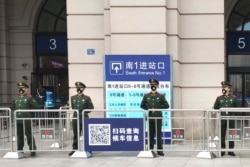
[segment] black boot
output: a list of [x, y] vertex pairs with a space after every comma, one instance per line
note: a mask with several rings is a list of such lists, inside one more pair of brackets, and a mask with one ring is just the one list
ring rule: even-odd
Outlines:
[[73, 155], [75, 151], [71, 151], [71, 152], [67, 154], [70, 156], [72, 156]]
[[237, 155], [233, 152], [228, 152], [228, 155], [235, 156]]
[[164, 155], [163, 151], [157, 151], [157, 154], [161, 156], [164, 156], [165, 154]]
[[36, 152], [32, 152], [29, 154], [33, 157], [36, 156]]

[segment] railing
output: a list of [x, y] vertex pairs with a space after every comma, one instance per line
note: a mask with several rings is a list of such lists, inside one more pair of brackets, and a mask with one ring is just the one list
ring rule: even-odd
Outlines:
[[11, 116], [11, 112], [10, 108], [0, 108], [0, 150], [11, 150], [13, 146], [11, 142], [10, 143], [12, 131]]
[[[139, 123], [142, 128], [143, 147], [139, 151], [138, 157], [154, 157], [152, 151], [175, 152], [196, 152], [198, 153], [197, 157], [203, 157], [207, 158], [220, 157], [222, 152], [233, 152], [250, 151], [250, 108], [221, 108], [220, 110], [190, 109], [168, 109], [154, 110], [154, 112], [167, 112], [170, 114], [163, 114], [163, 117], [150, 117], [148, 111], [142, 110], [107, 110], [103, 109], [85, 110], [82, 112], [83, 116], [86, 111], [97, 112], [102, 112], [105, 114], [96, 114], [101, 115], [98, 119], [109, 120], [105, 116], [107, 112], [122, 112], [131, 113], [136, 111], [142, 113]], [[89, 141], [89, 121], [92, 121], [97, 118], [83, 119], [83, 136], [79, 135], [78, 139], [78, 150], [72, 150], [72, 120], [79, 119], [79, 113], [76, 118], [72, 116], [74, 112], [78, 112], [77, 110], [73, 110], [68, 106], [57, 110], [51, 109], [27, 110], [15, 110], [12, 115], [10, 108], [0, 108], [0, 150], [10, 151], [11, 157], [6, 154], [5, 158], [22, 158], [28, 152], [32, 151], [41, 152], [45, 151], [48, 152], [63, 151], [65, 152], [76, 151], [75, 157], [88, 157], [88, 155], [81, 153], [86, 152], [85, 146], [90, 144], [86, 142]], [[32, 135], [36, 143], [36, 150], [33, 146], [31, 150], [30, 149], [25, 142], [24, 150], [17, 150], [17, 132], [19, 129], [17, 121], [24, 123], [28, 121], [30, 123]], [[148, 136], [149, 136], [148, 128], [150, 120], [157, 120], [161, 119], [164, 126], [162, 128], [162, 135], [163, 149], [158, 150], [156, 146], [151, 151]], [[220, 138], [221, 134], [221, 121], [227, 121], [226, 147], [221, 149], [221, 142]], [[31, 113], [34, 117], [18, 117], [16, 116], [21, 113]], [[94, 150], [90, 151], [102, 151], [102, 147], [97, 144]], [[229, 141], [233, 141], [235, 144], [234, 148], [229, 148]], [[230, 120], [234, 120], [234, 124], [233, 128], [229, 126]], [[124, 127], [130, 127], [130, 125], [125, 122]], [[110, 140], [115, 140], [115, 137], [110, 136]], [[121, 118], [111, 118], [114, 120], [121, 120]], [[81, 133], [79, 127], [77, 130], [79, 134]], [[157, 140], [155, 140], [155, 145], [158, 145]], [[24, 151], [24, 155], [19, 154]], [[166, 127], [167, 123], [171, 124]], [[112, 130], [108, 134], [112, 134]], [[228, 113], [235, 113], [229, 115]], [[102, 124], [100, 121], [98, 124]], [[25, 128], [23, 128], [25, 134]]]

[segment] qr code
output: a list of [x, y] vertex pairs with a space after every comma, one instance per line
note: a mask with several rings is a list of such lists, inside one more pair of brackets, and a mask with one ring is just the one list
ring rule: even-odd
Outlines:
[[110, 126], [110, 124], [89, 124], [89, 145], [111, 145]]

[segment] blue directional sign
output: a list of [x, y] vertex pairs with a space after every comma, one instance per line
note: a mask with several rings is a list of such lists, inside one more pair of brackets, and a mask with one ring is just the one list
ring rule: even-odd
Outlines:
[[[165, 95], [165, 96], [171, 107], [172, 99], [172, 80], [171, 82], [172, 74], [171, 76], [172, 71], [171, 56], [169, 55], [105, 55], [105, 79], [106, 109], [113, 110], [121, 110], [118, 112], [107, 112], [106, 118], [142, 118], [143, 114], [140, 112], [127, 112], [124, 110], [141, 110], [140, 105], [144, 94], [151, 91], [149, 82], [149, 79], [154, 78], [160, 81], [159, 87], [157, 91]], [[171, 125], [170, 120], [166, 120], [163, 124], [165, 129], [170, 129]], [[163, 111], [163, 116], [170, 118], [170, 112], [166, 111]]]
[[95, 49], [87, 49], [87, 55], [95, 55]]
[[111, 66], [110, 71], [110, 75], [123, 75], [123, 72], [124, 66], [122, 61], [110, 61], [110, 68]]
[[171, 58], [170, 55], [106, 55], [105, 58], [105, 73], [106, 81], [146, 81], [150, 78], [155, 78], [161, 81], [170, 81], [171, 79], [171, 61], [170, 63]]

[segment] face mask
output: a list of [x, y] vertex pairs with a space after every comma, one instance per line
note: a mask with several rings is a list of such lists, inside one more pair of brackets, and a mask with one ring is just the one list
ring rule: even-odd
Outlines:
[[152, 85], [151, 88], [152, 91], [154, 91], [158, 88], [154, 85]]
[[19, 94], [23, 94], [24, 92], [23, 88], [20, 88], [19, 90]]
[[225, 95], [227, 91], [223, 88], [222, 91], [223, 95]]
[[81, 90], [81, 88], [77, 88], [77, 93], [80, 94], [84, 91]]

